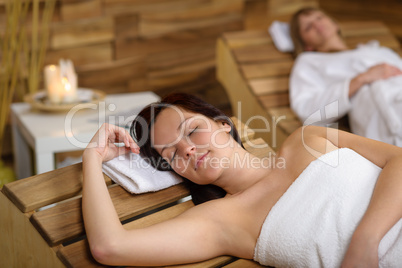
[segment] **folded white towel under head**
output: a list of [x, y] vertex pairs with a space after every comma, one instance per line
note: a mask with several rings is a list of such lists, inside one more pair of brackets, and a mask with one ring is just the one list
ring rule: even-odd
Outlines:
[[292, 39], [290, 35], [290, 29], [289, 24], [285, 22], [275, 21], [269, 26], [268, 31], [270, 34], [274, 44], [279, 51], [284, 52], [292, 52], [294, 49], [294, 45]]
[[140, 194], [138, 193], [152, 192], [164, 189], [182, 182], [182, 178], [173, 172], [167, 171], [160, 171], [156, 169], [147, 161], [138, 154], [130, 153], [115, 158], [103, 164], [103, 172], [111, 178], [115, 182], [131, 193]]

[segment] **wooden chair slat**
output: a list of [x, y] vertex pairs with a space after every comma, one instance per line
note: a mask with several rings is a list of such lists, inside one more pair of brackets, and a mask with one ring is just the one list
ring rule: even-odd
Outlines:
[[282, 116], [285, 116], [285, 120], [287, 120], [298, 119], [296, 115], [291, 109], [290, 107], [285, 106], [283, 107], [277, 107], [271, 108], [268, 110], [270, 115], [276, 117], [274, 118], [278, 118]]
[[[82, 164], [79, 163], [72, 166], [55, 170], [53, 171], [41, 174], [31, 177], [29, 181], [19, 180], [6, 184], [1, 191], [23, 212], [31, 211], [39, 208], [80, 194], [82, 187]], [[106, 183], [111, 184], [110, 179], [107, 179]]]
[[279, 93], [277, 94], [273, 94], [269, 95], [259, 96], [258, 99], [262, 104], [265, 109], [270, 109], [268, 108], [275, 107], [289, 105], [289, 94], [287, 93]]
[[66, 267], [83, 268], [89, 268], [108, 267], [101, 264], [96, 261], [93, 257], [90, 251], [89, 244], [86, 239], [85, 239], [72, 244], [61, 248], [57, 251], [57, 255]]
[[289, 75], [292, 67], [293, 65], [293, 61], [288, 59], [287, 59], [283, 61], [273, 62], [264, 62], [252, 64], [244, 64], [240, 67], [246, 79], [251, 79], [268, 77], [273, 76], [280, 76]]
[[[51, 247], [70, 240], [84, 234], [84, 228], [82, 216], [81, 202], [81, 198], [65, 202], [48, 209], [35, 213], [30, 219]], [[146, 193], [138, 195], [133, 195], [128, 192], [118, 185], [114, 185], [109, 188], [109, 192], [119, 217], [122, 221], [135, 216], [178, 200], [189, 195], [189, 191], [181, 184], [153, 193]]]
[[289, 84], [289, 78], [287, 77], [272, 77], [268, 78], [249, 79], [249, 84], [252, 90], [256, 96], [260, 96], [277, 93], [283, 93], [288, 92]]
[[228, 256], [221, 256], [206, 261], [195, 263], [190, 264], [178, 265], [169, 266], [169, 268], [193, 268], [218, 267], [226, 267], [225, 264], [230, 263], [233, 261], [234, 257]]
[[[256, 39], [266, 38], [267, 35], [265, 31], [259, 30], [250, 30], [248, 31], [238, 31], [226, 32], [221, 35], [228, 41], [231, 42], [238, 40], [243, 41], [245, 40]], [[271, 40], [271, 38], [268, 34], [268, 39]]]
[[250, 260], [243, 259], [240, 259], [233, 262], [223, 267], [228, 268], [254, 268], [265, 267], [267, 266], [263, 266], [254, 261]]
[[228, 45], [233, 48], [237, 48], [246, 46], [255, 45], [272, 44], [272, 40], [271, 37], [264, 31], [256, 30], [254, 31], [242, 31], [228, 32], [223, 34], [223, 38], [227, 41]]
[[179, 200], [190, 195], [189, 191], [183, 184], [179, 184], [156, 192], [143, 193], [145, 194], [132, 195], [119, 186], [117, 186], [109, 191], [114, 205], [119, 216], [120, 220], [125, 220], [151, 210], [171, 203]]
[[285, 59], [291, 60], [292, 58], [291, 54], [279, 52], [273, 45], [260, 45], [256, 46], [252, 46], [232, 49], [232, 51], [235, 57], [236, 61], [243, 64], [246, 63], [252, 63], [270, 61], [287, 60]]
[[184, 202], [173, 206], [166, 209], [141, 218], [127, 223], [124, 225], [126, 229], [136, 229], [148, 227], [157, 223], [159, 223], [173, 218], [179, 215], [185, 211], [193, 207], [194, 207], [194, 205], [191, 200]]

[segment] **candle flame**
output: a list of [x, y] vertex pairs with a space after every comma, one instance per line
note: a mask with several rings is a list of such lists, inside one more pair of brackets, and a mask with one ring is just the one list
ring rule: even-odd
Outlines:
[[71, 85], [66, 77], [63, 77], [62, 80], [62, 82], [66, 91], [70, 91], [71, 89]]

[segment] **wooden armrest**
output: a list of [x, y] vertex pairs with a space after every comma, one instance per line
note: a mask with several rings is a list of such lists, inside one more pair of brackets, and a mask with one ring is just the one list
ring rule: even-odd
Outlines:
[[[81, 193], [82, 185], [82, 163], [77, 164], [30, 177], [29, 180], [18, 180], [4, 185], [2, 191], [22, 212], [26, 212], [38, 209], [45, 206], [73, 197]], [[111, 180], [105, 176], [105, 182], [109, 185], [111, 184]]]

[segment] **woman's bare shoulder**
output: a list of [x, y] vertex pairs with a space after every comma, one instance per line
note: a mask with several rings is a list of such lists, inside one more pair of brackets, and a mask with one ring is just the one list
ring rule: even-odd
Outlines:
[[313, 161], [322, 155], [339, 148], [327, 139], [322, 137], [322, 133], [326, 129], [322, 127], [311, 126], [301, 127], [295, 131], [287, 138], [278, 152], [278, 156], [284, 158], [286, 162], [286, 166], [289, 171], [296, 176], [303, 170]]

